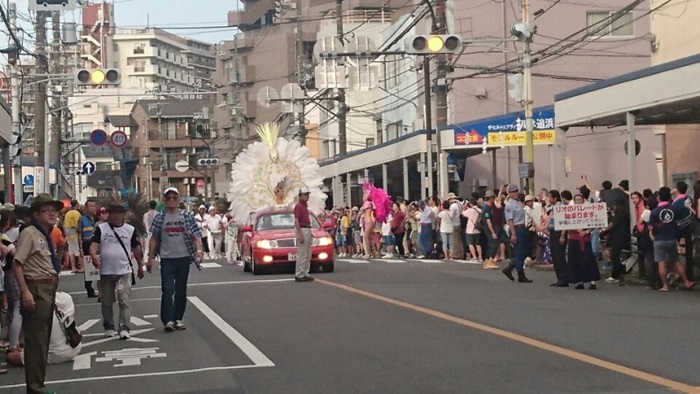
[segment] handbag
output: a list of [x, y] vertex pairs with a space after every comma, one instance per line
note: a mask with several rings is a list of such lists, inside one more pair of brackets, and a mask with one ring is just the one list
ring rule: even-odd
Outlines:
[[112, 225], [108, 223], [115, 236], [122, 248], [126, 255], [132, 270], [131, 275], [131, 284], [135, 286], [136, 282], [133, 265], [132, 261], [130, 257], [130, 253], [129, 253], [121, 239]]
[[71, 317], [67, 317], [54, 306], [55, 313], [64, 332], [67, 338], [67, 342], [72, 348], [76, 348], [80, 344], [82, 340], [82, 335], [78, 329], [75, 320]]

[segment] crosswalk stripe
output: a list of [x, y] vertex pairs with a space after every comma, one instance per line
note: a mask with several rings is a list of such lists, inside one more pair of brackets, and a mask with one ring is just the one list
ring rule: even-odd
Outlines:
[[407, 263], [407, 261], [395, 259], [383, 259], [381, 260], [377, 260], [380, 261], [385, 262], [391, 264], [402, 264]]
[[221, 267], [221, 264], [215, 263], [211, 262], [213, 263], [204, 263], [200, 264], [202, 268], [217, 268]]
[[347, 259], [336, 259], [336, 261], [348, 263], [353, 264], [369, 264], [370, 262], [366, 260]]
[[427, 264], [442, 264], [445, 262], [441, 260], [424, 259], [426, 260], [417, 260]]

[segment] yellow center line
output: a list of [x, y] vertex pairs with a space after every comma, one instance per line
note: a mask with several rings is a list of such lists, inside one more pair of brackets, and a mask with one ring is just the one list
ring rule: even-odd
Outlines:
[[458, 317], [434, 310], [384, 296], [346, 285], [325, 280], [317, 279], [317, 282], [386, 303], [404, 308], [481, 331], [502, 337], [582, 362], [655, 384], [666, 387], [679, 392], [693, 394], [700, 393], [700, 387], [696, 387], [617, 364], [535, 339]]

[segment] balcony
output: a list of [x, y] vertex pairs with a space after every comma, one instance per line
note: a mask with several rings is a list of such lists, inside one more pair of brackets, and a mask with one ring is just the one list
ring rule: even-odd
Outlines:
[[158, 67], [154, 65], [147, 65], [143, 66], [131, 66], [132, 74], [135, 75], [157, 75], [158, 73]]
[[234, 69], [229, 69], [229, 80], [232, 85], [247, 85], [255, 83], [255, 66], [249, 65], [245, 65], [240, 67], [237, 74]]
[[228, 14], [228, 25], [232, 27], [238, 27], [244, 30], [247, 28], [252, 27], [259, 19], [264, 17], [267, 12], [274, 9], [274, 5], [271, 5], [271, 2], [263, 1], [257, 1], [253, 2], [245, 2], [245, 10], [241, 11], [230, 11]]
[[[167, 138], [161, 139], [160, 134], [158, 130], [152, 130], [149, 132], [150, 148], [152, 150], [157, 150], [162, 147], [167, 149], [168, 148], [206, 148], [206, 143], [200, 139], [191, 139], [184, 135], [177, 134], [175, 138]], [[163, 131], [164, 135], [165, 131]]]

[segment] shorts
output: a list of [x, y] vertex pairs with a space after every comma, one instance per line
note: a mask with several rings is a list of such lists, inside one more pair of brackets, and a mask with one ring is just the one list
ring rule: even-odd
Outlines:
[[384, 244], [387, 246], [393, 246], [394, 244], [394, 237], [391, 235], [385, 235], [384, 237], [383, 235]]
[[336, 238], [337, 245], [338, 247], [342, 247], [346, 246], [346, 236], [342, 234], [339, 233]]
[[447, 233], [441, 232], [440, 234], [442, 242], [442, 245], [443, 251], [452, 251], [453, 249], [453, 233]]
[[480, 232], [475, 234], [466, 234], [467, 238], [467, 244], [470, 245], [476, 246], [481, 244], [481, 236]]
[[673, 241], [654, 241], [654, 258], [655, 262], [674, 263], [680, 261], [678, 251], [678, 245], [676, 241], [672, 240]]
[[67, 241], [68, 248], [67, 249], [69, 256], [79, 256], [80, 254], [80, 246], [78, 240], [79, 239], [72, 239]]
[[345, 246], [348, 247], [353, 246], [354, 244], [354, 235], [352, 231], [348, 229], [348, 233], [345, 237]]

